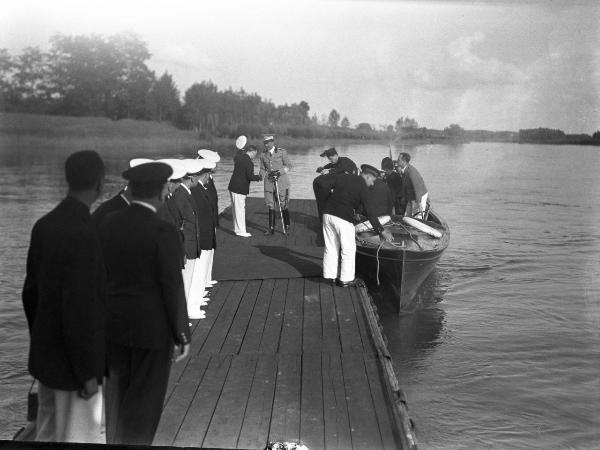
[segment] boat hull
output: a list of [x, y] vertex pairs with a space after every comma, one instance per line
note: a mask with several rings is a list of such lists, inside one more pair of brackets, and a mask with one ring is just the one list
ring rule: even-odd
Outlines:
[[[373, 288], [381, 287], [393, 295], [385, 295], [393, 300], [394, 308], [400, 312], [407, 312], [413, 309], [418, 305], [417, 294], [422, 284], [432, 272], [449, 242], [449, 230], [447, 225], [437, 214], [431, 217], [443, 235], [436, 248], [420, 248], [413, 245], [411, 249], [402, 246], [390, 248], [373, 246], [372, 242], [368, 243], [357, 241], [356, 272]], [[422, 239], [430, 239], [426, 237]]]

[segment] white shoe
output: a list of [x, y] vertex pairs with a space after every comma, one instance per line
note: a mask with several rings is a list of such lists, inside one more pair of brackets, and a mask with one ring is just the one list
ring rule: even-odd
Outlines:
[[207, 285], [212, 286], [216, 285], [219, 282], [216, 280], [211, 280], [207, 282]]
[[209, 305], [208, 304], [208, 299], [203, 298], [203, 299], [200, 300], [199, 305], [200, 307], [205, 306]]
[[236, 233], [236, 235], [240, 237], [244, 237], [247, 238], [253, 236], [250, 233], [246, 232], [244, 233]]
[[188, 311], [188, 315], [189, 319], [205, 319], [206, 317], [206, 312], [199, 309], [198, 309], [194, 311]]
[[208, 291], [204, 291], [203, 295], [203, 299], [204, 298], [206, 299], [210, 297], [210, 292]]

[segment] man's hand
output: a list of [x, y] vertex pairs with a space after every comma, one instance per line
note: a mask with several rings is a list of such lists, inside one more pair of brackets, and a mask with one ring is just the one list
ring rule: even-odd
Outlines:
[[384, 229], [380, 234], [381, 240], [382, 238], [385, 242], [389, 243], [393, 242], [394, 238], [393, 235], [389, 229]]
[[79, 397], [83, 399], [87, 400], [94, 396], [98, 391], [98, 386], [96, 378], [92, 378], [85, 382], [83, 387], [78, 392]]
[[323, 169], [321, 172], [321, 174], [325, 175], [329, 174], [331, 170], [329, 169]]
[[323, 167], [318, 167], [316, 170], [317, 173], [321, 173], [323, 171]]
[[175, 351], [179, 353], [176, 357], [175, 360], [176, 363], [184, 359], [188, 356], [190, 347], [190, 344], [184, 344], [180, 345], [176, 345], [175, 350]]

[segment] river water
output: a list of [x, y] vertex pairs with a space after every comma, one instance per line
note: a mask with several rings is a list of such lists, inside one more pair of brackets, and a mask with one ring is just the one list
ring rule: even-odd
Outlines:
[[[600, 177], [600, 149], [592, 147], [473, 143], [455, 146], [435, 145], [407, 148], [428, 186], [432, 205], [451, 226], [451, 243], [422, 291], [423, 304], [415, 313], [400, 317], [389, 312], [384, 299], [378, 298], [381, 316], [402, 387], [407, 395], [410, 413], [416, 424], [421, 448], [600, 448]], [[10, 438], [22, 423], [30, 380], [26, 372], [28, 334], [20, 299], [29, 234], [34, 221], [52, 208], [65, 193], [62, 166], [67, 150], [0, 148], [0, 268], [0, 318], [0, 438]], [[322, 163], [319, 148], [291, 150], [293, 198], [312, 198], [311, 183], [315, 168]], [[116, 192], [121, 183], [119, 176], [130, 158], [145, 154], [101, 150], [108, 167], [106, 198]], [[337, 149], [357, 162], [378, 165], [389, 149], [376, 145], [353, 145]], [[227, 206], [226, 188], [233, 163], [225, 157], [215, 178], [220, 191], [221, 209]], [[255, 182], [250, 195], [260, 195], [260, 186]], [[161, 150], [149, 150], [147, 156], [158, 156]], [[221, 155], [230, 156], [232, 150], [222, 150]]]

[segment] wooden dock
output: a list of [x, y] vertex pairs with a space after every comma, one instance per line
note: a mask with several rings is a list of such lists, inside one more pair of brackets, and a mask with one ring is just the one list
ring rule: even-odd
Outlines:
[[266, 210], [262, 199], [247, 199], [247, 222], [253, 237], [249, 239], [237, 237], [231, 231], [231, 215], [227, 209], [221, 216], [214, 276], [220, 281], [211, 296], [206, 319], [193, 322], [191, 357], [173, 366], [162, 417], [155, 439], [154, 445], [190, 447], [264, 449], [269, 441], [290, 441], [306, 445], [310, 449], [390, 449], [415, 447], [414, 433], [378, 322], [374, 307], [364, 285], [348, 288], [334, 286], [319, 277], [321, 249], [314, 202], [307, 200], [291, 200], [292, 233], [287, 237], [282, 234], [279, 222], [277, 235], [265, 237]]

